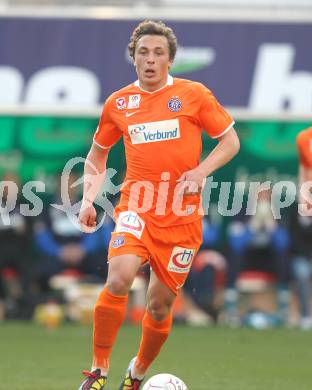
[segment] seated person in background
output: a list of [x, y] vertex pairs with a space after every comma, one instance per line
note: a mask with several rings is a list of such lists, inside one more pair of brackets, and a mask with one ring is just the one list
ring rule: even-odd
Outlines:
[[229, 320], [234, 319], [238, 320], [237, 305], [237, 296], [236, 283], [240, 272], [247, 269], [267, 272], [276, 274], [278, 286], [278, 314], [282, 321], [286, 321], [288, 316], [288, 304], [289, 296], [288, 292], [289, 272], [289, 235], [287, 230], [281, 220], [274, 219], [271, 207], [272, 206], [271, 191], [266, 190], [259, 193], [255, 215], [246, 215], [245, 211], [233, 218], [229, 224], [227, 229], [228, 251], [228, 272], [226, 286], [224, 307], [225, 313]]
[[[26, 298], [26, 294], [28, 283], [28, 273], [30, 257], [30, 228], [29, 219], [22, 215], [20, 211], [20, 204], [23, 203], [19, 195], [21, 192], [19, 189], [20, 185], [20, 181], [17, 175], [12, 173], [7, 173], [2, 177], [3, 188], [0, 206], [1, 207], [0, 222], [0, 300], [4, 306], [5, 315], [9, 317], [24, 317], [24, 307], [23, 303]], [[4, 185], [5, 180], [11, 184]]]
[[203, 242], [200, 249], [193, 262], [191, 270], [184, 286], [184, 292], [193, 299], [197, 306], [210, 316], [215, 323], [217, 320], [219, 308], [216, 305], [215, 299], [216, 291], [216, 286], [224, 274], [226, 265], [225, 258], [217, 251], [220, 245], [221, 235], [221, 224], [222, 222], [219, 215], [216, 210], [211, 210], [209, 214], [203, 218], [202, 224], [203, 228]]
[[[40, 258], [34, 270], [34, 278], [41, 288], [42, 291], [48, 291], [49, 287], [48, 282], [51, 277], [68, 269], [77, 271], [83, 274], [88, 275], [105, 280], [107, 273], [107, 265], [106, 260], [108, 245], [110, 238], [110, 234], [113, 228], [112, 222], [105, 217], [105, 222], [101, 228], [92, 234], [83, 233], [71, 220], [65, 212], [49, 205], [44, 209], [43, 214], [36, 220], [34, 228], [34, 237], [36, 245], [38, 249]], [[54, 202], [59, 205], [64, 203], [61, 198], [62, 192], [67, 190], [71, 205], [79, 201], [78, 187], [73, 184], [77, 178], [73, 173], [69, 178], [68, 184], [68, 188], [60, 188], [59, 194]], [[61, 186], [64, 185], [60, 179]]]
[[308, 330], [312, 329], [311, 297], [312, 253], [312, 216], [301, 216], [298, 212], [298, 205], [295, 206], [291, 215], [290, 231], [291, 243], [291, 254], [292, 262], [291, 267], [293, 276], [296, 282], [296, 289], [298, 296], [300, 316], [299, 325], [303, 330]]

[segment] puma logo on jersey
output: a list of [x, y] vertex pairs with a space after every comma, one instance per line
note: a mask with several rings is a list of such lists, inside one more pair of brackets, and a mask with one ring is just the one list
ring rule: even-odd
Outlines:
[[173, 119], [171, 120], [166, 120], [162, 121], [145, 123], [128, 126], [128, 132], [131, 139], [132, 144], [139, 144], [146, 143], [163, 141], [172, 140], [180, 138], [179, 119]]

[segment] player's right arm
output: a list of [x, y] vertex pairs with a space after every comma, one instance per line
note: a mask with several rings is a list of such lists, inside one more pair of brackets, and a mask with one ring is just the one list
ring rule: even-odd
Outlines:
[[83, 199], [79, 215], [79, 221], [82, 228], [85, 232], [92, 232], [96, 225], [96, 211], [93, 205], [93, 203], [101, 187], [105, 174], [107, 158], [109, 153], [109, 149], [103, 149], [95, 143], [93, 143], [87, 156], [84, 167]]
[[113, 101], [109, 98], [105, 103], [103, 109], [99, 124], [94, 136], [93, 143], [88, 154], [85, 162], [84, 171], [83, 199], [81, 209], [79, 215], [79, 221], [82, 228], [85, 232], [92, 232], [96, 225], [96, 211], [93, 205], [93, 203], [100, 189], [104, 179], [107, 160], [110, 148], [119, 140], [123, 133], [119, 130], [111, 116], [112, 106]]

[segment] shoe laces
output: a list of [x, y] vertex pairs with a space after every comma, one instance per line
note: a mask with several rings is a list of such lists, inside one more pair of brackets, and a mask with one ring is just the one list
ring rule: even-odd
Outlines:
[[100, 371], [101, 370], [97, 369], [92, 372], [91, 371], [83, 370], [82, 373], [83, 375], [89, 378], [93, 378], [94, 379], [100, 376]]
[[127, 378], [125, 380], [123, 385], [124, 387], [123, 389], [135, 390], [139, 389], [141, 384], [143, 380], [140, 380], [136, 378], [132, 378], [131, 374], [129, 373]]

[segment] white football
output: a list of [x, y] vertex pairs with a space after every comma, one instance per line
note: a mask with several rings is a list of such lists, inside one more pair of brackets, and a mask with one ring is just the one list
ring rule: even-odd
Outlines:
[[150, 378], [144, 385], [142, 390], [188, 390], [186, 385], [182, 380], [175, 376], [171, 374], [165, 373], [161, 373], [163, 374], [158, 374]]

